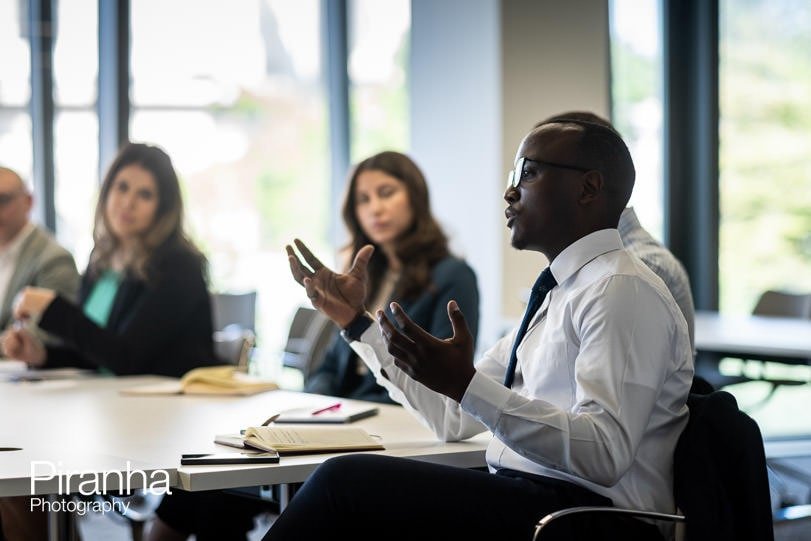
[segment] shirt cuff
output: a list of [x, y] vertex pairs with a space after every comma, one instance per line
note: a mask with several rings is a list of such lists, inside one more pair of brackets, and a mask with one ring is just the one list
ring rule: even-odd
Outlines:
[[460, 403], [462, 409], [481, 421], [492, 430], [497, 426], [502, 412], [513, 395], [513, 391], [494, 379], [476, 371]]
[[341, 336], [348, 342], [358, 341], [367, 329], [374, 323], [374, 319], [368, 311], [365, 311], [358, 314], [341, 332]]

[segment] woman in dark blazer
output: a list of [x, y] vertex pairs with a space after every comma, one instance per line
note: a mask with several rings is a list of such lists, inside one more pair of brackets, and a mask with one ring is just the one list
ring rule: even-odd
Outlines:
[[[351, 262], [360, 248], [367, 244], [374, 244], [375, 250], [368, 267], [371, 285], [365, 305], [371, 310], [383, 309], [391, 316], [389, 304], [396, 299], [414, 321], [433, 335], [441, 338], [452, 337], [452, 328], [447, 313], [447, 303], [454, 298], [462, 310], [474, 339], [477, 335], [479, 299], [475, 272], [463, 261], [450, 254], [446, 236], [431, 213], [428, 189], [424, 176], [417, 165], [407, 156], [398, 152], [386, 151], [367, 158], [355, 167], [349, 179], [342, 212], [350, 237], [345, 253], [347, 262]], [[321, 364], [305, 383], [304, 391], [381, 402], [392, 402], [385, 389], [376, 383], [373, 376], [345, 341], [336, 335]]]
[[78, 306], [47, 288], [26, 288], [15, 304], [14, 315], [19, 321], [38, 320], [39, 327], [62, 341], [60, 347], [43, 347], [24, 329], [11, 330], [5, 337], [5, 349], [12, 357], [24, 360], [33, 366], [68, 366], [97, 368], [117, 375], [148, 374], [179, 376], [197, 366], [219, 364], [213, 351], [211, 306], [205, 278], [205, 259], [184, 233], [182, 200], [177, 176], [168, 155], [159, 148], [143, 144], [128, 144], [121, 151], [111, 166], [102, 185], [95, 216], [94, 247], [81, 286]]

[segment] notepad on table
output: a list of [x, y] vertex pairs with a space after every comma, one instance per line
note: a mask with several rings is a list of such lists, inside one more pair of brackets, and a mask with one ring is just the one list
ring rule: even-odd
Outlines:
[[244, 439], [245, 446], [268, 451], [277, 451], [280, 455], [348, 451], [373, 450], [383, 450], [384, 446], [376, 439], [360, 427], [338, 426], [290, 425], [283, 426], [275, 425], [269, 426], [250, 427], [245, 430]]
[[233, 365], [202, 367], [191, 370], [178, 380], [174, 380], [160, 383], [140, 386], [122, 390], [121, 394], [134, 395], [160, 395], [183, 394], [206, 395], [232, 395], [245, 396], [267, 391], [278, 389], [278, 385], [273, 381], [259, 379], [239, 371]]
[[339, 403], [332, 406], [321, 408], [312, 408], [314, 407], [292, 409], [283, 411], [275, 418], [273, 422], [287, 424], [293, 423], [298, 424], [342, 424], [354, 422], [361, 419], [373, 416], [378, 414], [380, 408], [370, 405], [352, 405], [345, 403]]

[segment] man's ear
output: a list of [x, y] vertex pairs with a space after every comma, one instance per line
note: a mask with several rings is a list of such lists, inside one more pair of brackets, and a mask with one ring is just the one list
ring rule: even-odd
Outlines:
[[582, 204], [589, 204], [595, 200], [603, 190], [604, 186], [604, 179], [602, 173], [596, 170], [591, 170], [584, 173], [582, 179], [582, 189], [579, 201]]

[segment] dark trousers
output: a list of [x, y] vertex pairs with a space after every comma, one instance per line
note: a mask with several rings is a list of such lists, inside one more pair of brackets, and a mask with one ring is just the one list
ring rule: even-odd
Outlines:
[[31, 510], [31, 497], [27, 496], [0, 497], [0, 541], [46, 541], [48, 534], [48, 517], [47, 512], [37, 509]]
[[197, 541], [244, 541], [247, 537], [247, 533], [254, 528], [254, 517], [271, 507], [270, 503], [255, 499], [241, 496], [220, 490], [193, 492], [189, 492], [178, 489], [172, 489], [172, 493], [164, 496], [156, 511], [157, 516], [165, 523], [176, 531], [186, 535], [195, 534]]
[[[536, 521], [550, 512], [579, 505], [611, 505], [610, 500], [573, 484], [553, 479], [537, 477], [529, 479], [514, 472], [504, 470], [497, 474], [385, 456], [357, 454], [330, 459], [318, 468], [297, 493], [265, 537], [265, 541], [340, 539], [366, 540], [489, 539], [531, 541]], [[596, 532], [601, 532], [601, 539], [644, 540], [662, 540], [656, 527], [632, 519], [599, 518], [570, 520], [542, 539], [593, 539]], [[616, 538], [610, 533], [614, 527], [618, 528]]]

